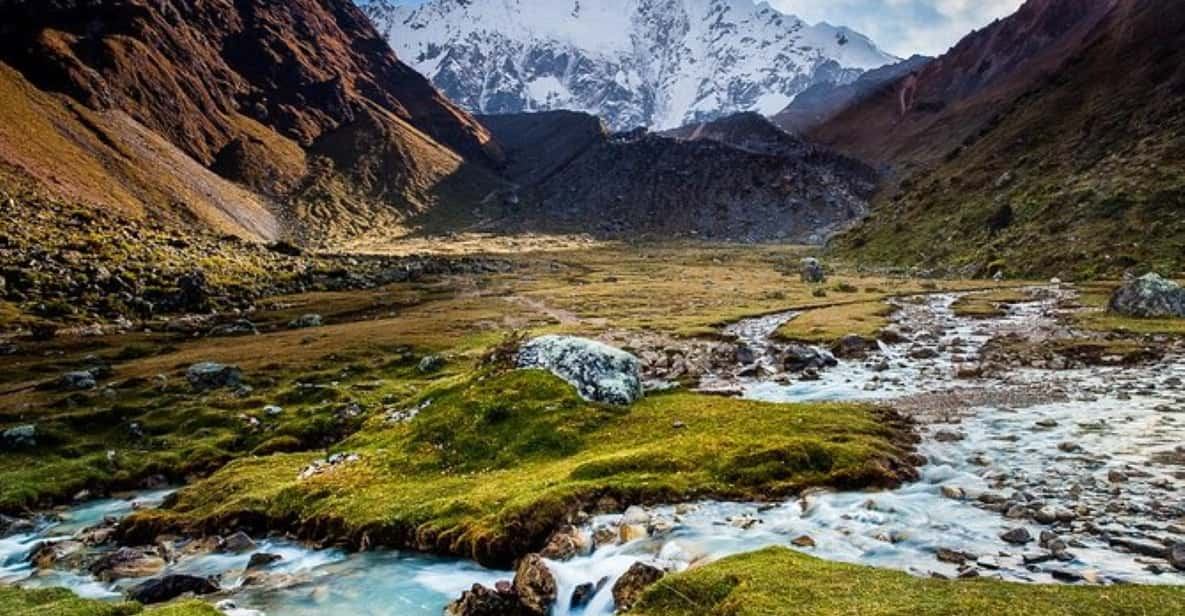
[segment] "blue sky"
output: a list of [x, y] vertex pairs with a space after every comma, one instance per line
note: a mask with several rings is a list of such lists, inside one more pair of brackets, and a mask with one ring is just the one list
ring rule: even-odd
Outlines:
[[[869, 36], [885, 50], [903, 57], [916, 53], [937, 55], [945, 51], [966, 34], [1014, 11], [1022, 4], [1024, 0], [767, 0], [771, 5], [785, 12], [795, 14], [811, 22], [826, 21], [834, 25], [844, 25]], [[403, 4], [420, 4], [425, 0], [395, 0]]]

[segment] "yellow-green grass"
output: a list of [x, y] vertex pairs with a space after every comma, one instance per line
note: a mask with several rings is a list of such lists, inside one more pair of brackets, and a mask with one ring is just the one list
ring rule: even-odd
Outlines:
[[136, 603], [119, 603], [82, 599], [65, 589], [47, 589], [29, 590], [0, 586], [0, 612], [8, 616], [214, 616], [221, 614], [213, 606], [201, 601], [193, 600], [146, 608]]
[[970, 293], [956, 300], [952, 307], [956, 316], [970, 318], [997, 318], [1007, 315], [1006, 305], [1029, 301], [1032, 297], [1020, 289], [1014, 289], [1010, 288], [981, 293]]
[[846, 335], [853, 334], [870, 339], [875, 338], [882, 329], [887, 326], [894, 311], [893, 307], [881, 300], [843, 304], [810, 310], [802, 313], [779, 328], [776, 332], [778, 338], [816, 344], [828, 344]]
[[1081, 586], [1018, 584], [986, 579], [953, 581], [918, 578], [902, 572], [824, 561], [784, 548], [772, 548], [736, 556], [661, 580], [646, 592], [639, 606], [629, 612], [638, 616], [777, 616], [802, 613], [817, 616], [845, 616], [856, 614], [867, 616], [962, 616], [978, 614], [1001, 616], [1109, 616], [1114, 615], [1169, 616], [1185, 612], [1185, 588], [1166, 586]]
[[859, 275], [842, 270], [827, 283], [820, 285], [804, 284], [799, 277], [799, 260], [810, 251], [802, 247], [768, 245], [758, 246], [733, 246], [709, 244], [674, 243], [654, 245], [613, 245], [532, 256], [540, 265], [554, 262], [564, 265], [562, 276], [532, 269], [529, 278], [514, 284], [514, 292], [572, 314], [587, 322], [567, 328], [573, 331], [595, 331], [607, 325], [622, 329], [649, 330], [682, 337], [719, 335], [721, 326], [750, 316], [847, 304], [882, 301], [892, 296], [925, 292], [966, 290], [994, 286], [980, 281], [943, 280], [927, 281], [917, 279]]
[[580, 400], [572, 387], [543, 371], [515, 371], [507, 373], [456, 379], [422, 395], [421, 401], [433, 400], [411, 423], [393, 424], [374, 416], [360, 432], [332, 449], [361, 454], [361, 460], [307, 480], [297, 479], [304, 468], [324, 453], [284, 454], [237, 459], [204, 481], [182, 490], [170, 509], [136, 514], [126, 526], [128, 536], [140, 541], [164, 531], [222, 531], [229, 527], [286, 528], [315, 540], [344, 542], [353, 545], [381, 544], [463, 556], [494, 565], [509, 565], [516, 557], [540, 548], [550, 532], [578, 510], [615, 509], [634, 503], [668, 502], [712, 496], [745, 499], [776, 498], [818, 485], [852, 488], [895, 484], [914, 472], [903, 460], [908, 433], [890, 412], [865, 405], [832, 403], [779, 405], [679, 392], [650, 396], [628, 408], [605, 407]]
[[1101, 281], [1081, 285], [1081, 301], [1086, 308], [1075, 315], [1075, 320], [1078, 325], [1088, 330], [1102, 332], [1112, 332], [1124, 334], [1185, 336], [1185, 319], [1161, 318], [1142, 318], [1130, 317], [1108, 312], [1106, 308], [1111, 295], [1120, 283], [1116, 281]]

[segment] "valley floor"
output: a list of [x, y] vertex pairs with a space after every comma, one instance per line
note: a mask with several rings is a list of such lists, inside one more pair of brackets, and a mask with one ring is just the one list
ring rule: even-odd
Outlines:
[[[6, 337], [0, 364], [0, 513], [0, 538], [68, 522], [81, 501], [184, 484], [162, 504], [67, 539], [28, 565], [23, 557], [43, 536], [24, 540], [0, 566], [0, 582], [62, 579], [62, 571], [83, 569], [115, 583], [117, 593], [134, 579], [97, 564], [118, 542], [134, 547], [149, 576], [217, 546], [187, 538], [249, 532], [257, 541], [290, 539], [354, 550], [389, 546], [466, 559], [497, 569], [546, 546], [559, 528], [589, 523], [590, 514], [620, 514], [627, 506], [722, 500], [776, 504], [813, 486], [849, 490], [893, 488], [918, 479], [918, 435], [930, 436], [929, 422], [950, 410], [920, 396], [889, 409], [870, 388], [867, 401], [787, 398], [767, 401], [753, 389], [769, 385], [792, 390], [805, 374], [784, 364], [784, 346], [855, 344], [859, 355], [876, 357], [887, 328], [931, 351], [941, 344], [899, 329], [915, 298], [985, 290], [952, 306], [958, 318], [998, 318], [1035, 297], [1015, 283], [933, 280], [851, 271], [839, 265], [825, 284], [805, 284], [798, 276], [807, 248], [692, 244], [586, 244], [573, 240], [523, 253], [483, 254], [471, 267], [435, 267], [396, 283], [361, 277], [360, 289], [309, 283], [303, 293], [266, 295], [213, 315], [154, 315], [121, 330], [101, 327], [39, 341], [22, 334]], [[776, 550], [719, 561], [667, 579], [645, 597], [640, 613], [776, 613], [787, 602], [822, 613], [877, 612], [877, 592], [836, 603], [826, 580], [858, 579], [912, 601], [911, 613], [965, 613], [1019, 603], [1100, 613], [1139, 604], [1152, 614], [1181, 610], [1185, 597], [1176, 588], [1015, 586], [994, 582], [942, 582], [815, 560]], [[1146, 362], [1174, 351], [1182, 323], [1122, 320], [1097, 313], [1109, 286], [1084, 285], [1062, 300], [1065, 316], [1038, 335], [992, 337], [974, 379], [1024, 367], [1015, 362]], [[558, 333], [597, 338], [637, 354], [654, 392], [627, 410], [588, 403], [550, 374], [507, 370], [507, 353], [526, 336]], [[63, 596], [0, 589], [31, 614], [45, 603], [61, 614], [134, 614], [139, 607], [74, 601]], [[229, 387], [195, 388], [186, 371], [204, 361], [239, 369]], [[259, 574], [256, 584], [277, 589], [320, 587], [300, 574]], [[768, 350], [729, 326], [769, 314]], [[26, 316], [27, 304], [5, 304], [14, 331], [48, 315]], [[343, 257], [332, 262], [348, 279], [352, 268], [375, 268], [371, 261]], [[929, 379], [954, 365], [944, 345]], [[161, 614], [204, 613], [196, 604], [177, 604]], [[283, 262], [260, 256], [265, 268], [284, 268]], [[888, 375], [872, 389], [895, 389]], [[680, 595], [704, 607], [689, 612]], [[790, 568], [802, 575], [773, 575]]]

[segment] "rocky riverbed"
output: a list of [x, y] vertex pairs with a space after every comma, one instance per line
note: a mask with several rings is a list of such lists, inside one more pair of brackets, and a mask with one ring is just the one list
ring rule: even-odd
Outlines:
[[[788, 545], [823, 558], [900, 569], [924, 576], [962, 577], [993, 576], [1021, 582], [1185, 584], [1185, 446], [1185, 360], [1175, 343], [1152, 340], [1157, 361], [1133, 363], [1105, 355], [1008, 356], [1000, 342], [1018, 338], [1038, 342], [1085, 338], [1063, 318], [1074, 302], [1074, 291], [1052, 287], [1031, 289], [1032, 300], [1010, 306], [1004, 316], [981, 319], [956, 315], [953, 294], [898, 299], [892, 324], [877, 341], [844, 340], [831, 350], [778, 341], [771, 334], [795, 314], [784, 313], [743, 321], [727, 329], [736, 340], [712, 351], [701, 367], [700, 387], [767, 401], [868, 400], [888, 402], [920, 423], [922, 479], [895, 490], [876, 492], [810, 492], [788, 502], [752, 503], [694, 502], [587, 518], [581, 526], [564, 530], [518, 584], [537, 602], [553, 602], [552, 614], [608, 614], [631, 597], [631, 584], [733, 554], [772, 545]], [[115, 597], [151, 576], [173, 575], [212, 579], [216, 589], [207, 596], [229, 614], [433, 614], [474, 584], [482, 584], [496, 600], [514, 573], [486, 570], [464, 561], [384, 551], [355, 554], [307, 548], [283, 538], [228, 537], [199, 542], [178, 538], [142, 549], [124, 575], [111, 574], [113, 547], [100, 540], [106, 519], [161, 502], [164, 491], [127, 499], [88, 503], [12, 529], [0, 543], [0, 581], [36, 586], [66, 585], [87, 596]], [[663, 363], [657, 353], [649, 361], [651, 369]]]

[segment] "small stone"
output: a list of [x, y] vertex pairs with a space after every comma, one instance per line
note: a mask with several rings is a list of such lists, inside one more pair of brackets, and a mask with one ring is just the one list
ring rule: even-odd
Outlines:
[[281, 555], [276, 554], [259, 552], [252, 555], [249, 560], [246, 569], [250, 570], [264, 568], [283, 559]]
[[256, 544], [246, 533], [240, 532], [236, 532], [223, 540], [219, 547], [219, 551], [225, 553], [241, 553], [256, 549]]
[[803, 548], [812, 548], [816, 547], [816, 542], [811, 536], [803, 535], [796, 538], [791, 541], [792, 545]]
[[1033, 538], [1029, 531], [1022, 527], [1018, 527], [1007, 530], [1000, 534], [1000, 538], [1005, 542], [1016, 545], [1023, 545], [1032, 542]]
[[967, 497], [965, 492], [962, 488], [946, 485], [942, 485], [940, 490], [943, 497], [955, 500], [963, 500]]
[[630, 568], [613, 586], [612, 592], [616, 607], [620, 611], [628, 611], [636, 604], [647, 588], [664, 577], [665, 573], [657, 568], [637, 561]]
[[305, 314], [290, 322], [287, 326], [291, 329], [302, 329], [322, 326], [323, 322], [321, 315], [317, 314]]
[[957, 551], [945, 548], [939, 548], [936, 552], [936, 556], [939, 561], [950, 563], [958, 565], [962, 565], [969, 560], [967, 555]]
[[425, 356], [421, 359], [417, 367], [418, 371], [422, 374], [430, 374], [440, 371], [446, 363], [442, 356], [433, 354]]

